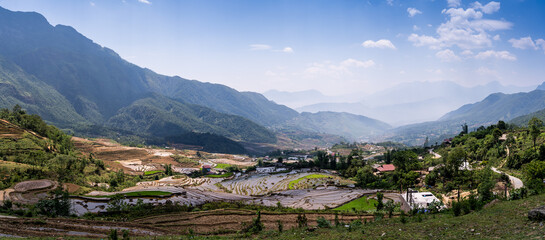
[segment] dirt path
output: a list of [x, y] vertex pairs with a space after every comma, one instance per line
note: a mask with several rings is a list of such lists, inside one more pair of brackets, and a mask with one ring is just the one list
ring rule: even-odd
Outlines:
[[[520, 179], [510, 175], [506, 174], [509, 178], [512, 184], [514, 189], [518, 189], [523, 187], [524, 185], [523, 183]], [[495, 172], [500, 174], [504, 172], [502, 172], [498, 170], [494, 167], [490, 168]]]

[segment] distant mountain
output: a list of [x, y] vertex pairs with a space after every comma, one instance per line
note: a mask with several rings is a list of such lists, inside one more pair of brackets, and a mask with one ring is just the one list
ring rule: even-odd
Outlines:
[[363, 116], [348, 113], [328, 112], [311, 113], [305, 112], [295, 118], [282, 125], [284, 128], [291, 129], [298, 129], [307, 131], [338, 135], [342, 136], [352, 141], [359, 140], [368, 140], [372, 136], [383, 133], [385, 131], [391, 128], [391, 126], [381, 121]]
[[388, 130], [385, 134], [373, 138], [374, 141], [394, 141], [404, 143], [408, 145], [421, 145], [428, 137], [430, 143], [440, 142], [445, 138], [451, 137], [459, 133], [462, 129], [462, 124], [467, 124], [470, 131], [479, 127], [494, 124], [501, 120], [519, 125], [525, 125], [534, 116], [545, 119], [545, 91], [539, 90], [533, 90], [535, 91], [510, 94], [496, 93], [489, 95], [481, 101], [472, 104], [468, 104], [446, 114], [438, 120], [403, 126]]
[[441, 82], [418, 82], [404, 83], [382, 91], [369, 95], [363, 95], [363, 100], [359, 102], [345, 103], [329, 103], [325, 102], [297, 108], [298, 111], [318, 112], [319, 111], [340, 111], [363, 115], [382, 120], [394, 125], [400, 125], [426, 121], [431, 121], [439, 118], [450, 111], [470, 102], [478, 101], [492, 93], [499, 92], [512, 93], [532, 90], [532, 87], [503, 86], [497, 82], [493, 82], [483, 85], [469, 88], [449, 81]]
[[291, 92], [274, 90], [270, 90], [263, 93], [263, 95], [274, 102], [288, 106], [292, 108], [297, 108], [318, 103], [327, 102], [343, 102], [354, 98], [351, 96], [327, 96], [316, 90], [311, 90]]
[[[0, 107], [11, 107], [18, 103], [31, 113], [37, 113], [49, 122], [65, 128], [86, 129], [85, 132], [119, 130], [128, 131], [136, 134], [157, 137], [174, 137], [192, 132], [201, 133], [209, 132], [241, 141], [272, 143], [276, 141], [274, 134], [267, 129], [257, 124], [268, 125], [279, 124], [298, 115], [296, 111], [268, 100], [259, 93], [239, 92], [226, 86], [187, 80], [179, 77], [169, 77], [157, 74], [150, 70], [139, 67], [124, 60], [112, 50], [100, 46], [70, 27], [61, 25], [51, 26], [42, 15], [32, 12], [13, 12], [0, 7], [0, 92]], [[213, 139], [209, 137], [201, 139]]]
[[461, 120], [473, 123], [486, 124], [491, 124], [496, 122], [499, 120], [508, 121], [516, 117], [531, 113], [545, 108], [545, 91], [539, 90], [535, 90], [527, 93], [506, 94], [500, 93], [491, 94], [482, 101], [472, 104], [467, 104], [456, 110], [448, 113], [439, 119], [440, 121], [455, 120]]

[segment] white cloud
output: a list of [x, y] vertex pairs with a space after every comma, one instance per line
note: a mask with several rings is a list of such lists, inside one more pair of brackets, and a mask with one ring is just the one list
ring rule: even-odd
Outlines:
[[507, 42], [510, 42], [514, 48], [525, 49], [530, 49], [539, 50], [540, 48], [545, 51], [545, 40], [543, 39], [538, 39], [534, 41], [529, 35], [528, 37], [524, 37], [519, 39], [511, 39]]
[[381, 39], [377, 41], [368, 40], [362, 43], [362, 46], [366, 48], [379, 48], [383, 49], [385, 48], [396, 49], [396, 48], [390, 40], [385, 39]]
[[483, 12], [493, 12], [498, 10], [500, 5], [494, 3], [483, 6], [475, 4], [474, 8], [462, 9], [464, 8], [454, 8], [444, 9], [442, 13], [448, 16], [448, 20], [440, 25], [436, 30], [436, 36], [411, 34], [408, 39], [416, 46], [427, 46], [432, 49], [448, 48], [454, 46], [464, 49], [473, 49], [478, 48], [491, 47], [494, 37], [488, 32], [509, 29], [512, 27], [512, 23], [502, 20], [485, 19]]
[[482, 59], [495, 58], [500, 59], [513, 61], [517, 60], [516, 56], [507, 51], [497, 51], [489, 50], [487, 51], [481, 52], [476, 55], [475, 58], [478, 59]]
[[415, 8], [409, 7], [408, 9], [407, 7], [407, 12], [408, 12], [410, 17], [413, 17], [418, 14], [422, 14], [423, 13], [419, 10]]
[[363, 62], [350, 58], [348, 59], [343, 61], [340, 65], [346, 67], [356, 67], [367, 68], [372, 67], [376, 65], [374, 61], [372, 60], [368, 60]]
[[461, 52], [461, 54], [466, 56], [470, 56], [474, 54], [471, 50], [463, 50], [465, 51]]
[[[510, 42], [514, 48], [525, 49], [532, 49], [537, 50], [539, 49], [530, 36], [526, 37], [525, 37], [518, 39], [511, 39], [507, 42]], [[542, 40], [544, 39], [539, 39], [536, 41]]]
[[493, 40], [497, 41], [501, 40], [501, 39], [500, 35], [495, 35], [493, 38]]
[[449, 49], [445, 49], [436, 53], [436, 57], [440, 59], [441, 61], [446, 62], [450, 62], [459, 61], [461, 60], [459, 56], [456, 55], [453, 51]]
[[317, 77], [340, 78], [344, 76], [351, 75], [354, 73], [352, 71], [359, 68], [364, 69], [373, 67], [377, 64], [372, 60], [362, 61], [350, 58], [336, 64], [327, 61], [320, 63], [312, 63], [305, 69], [304, 74], [308, 77], [312, 78]]
[[393, 0], [386, 0], [387, 4], [391, 6], [393, 6]]
[[93, 2], [89, 2], [90, 6], [94, 7], [96, 4]]
[[250, 46], [250, 50], [270, 50], [272, 47], [270, 45], [262, 44], [253, 44], [251, 45]]
[[474, 2], [473, 4], [473, 8], [482, 10], [484, 13], [489, 14], [499, 11], [500, 7], [500, 3], [498, 2], [492, 1], [487, 4], [483, 6], [480, 2]]
[[286, 47], [282, 49], [282, 52], [287, 53], [293, 53], [293, 49], [290, 47]]
[[152, 3], [148, 0], [137, 0], [141, 3], [147, 4], [151, 4]]
[[451, 7], [457, 7], [461, 5], [461, 0], [447, 0], [448, 6]]
[[413, 31], [417, 31], [421, 29], [416, 25], [413, 25]]
[[536, 40], [536, 45], [541, 46], [541, 47], [544, 51], [545, 53], [545, 40], [541, 39], [537, 39], [539, 40]]

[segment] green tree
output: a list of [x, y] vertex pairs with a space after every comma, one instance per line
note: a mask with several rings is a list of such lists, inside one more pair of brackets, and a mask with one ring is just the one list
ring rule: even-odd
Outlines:
[[377, 199], [378, 202], [375, 205], [375, 206], [377, 210], [377, 211], [381, 211], [384, 207], [383, 198], [384, 198], [384, 194], [382, 192], [378, 192], [376, 195]]
[[543, 121], [535, 117], [534, 117], [529, 121], [528, 125], [530, 129], [530, 134], [532, 137], [534, 149], [536, 148], [536, 142], [537, 138], [540, 134], [540, 129], [543, 125]]
[[404, 151], [399, 151], [394, 153], [392, 157], [394, 166], [401, 171], [404, 172], [418, 168], [418, 155], [412, 151], [406, 150]]

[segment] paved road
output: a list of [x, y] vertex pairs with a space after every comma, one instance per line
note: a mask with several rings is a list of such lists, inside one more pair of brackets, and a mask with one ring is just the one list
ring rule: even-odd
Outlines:
[[[524, 186], [523, 183], [520, 179], [510, 175], [508, 175], [509, 178], [512, 184], [514, 189], [518, 189], [523, 187]], [[502, 172], [498, 170], [494, 167], [490, 168], [495, 172], [498, 173], [502, 173]]]

